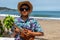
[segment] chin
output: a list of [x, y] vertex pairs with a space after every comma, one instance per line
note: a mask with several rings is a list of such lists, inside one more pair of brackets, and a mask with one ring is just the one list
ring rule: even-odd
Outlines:
[[22, 16], [26, 16], [28, 15], [24, 15]]

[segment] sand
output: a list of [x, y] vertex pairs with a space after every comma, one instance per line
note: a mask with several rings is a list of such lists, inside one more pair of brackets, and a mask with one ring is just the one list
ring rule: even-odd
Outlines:
[[[44, 30], [44, 36], [41, 36], [41, 37], [37, 37], [35, 40], [37, 39], [37, 40], [60, 40], [60, 20], [42, 20], [42, 19], [38, 19], [38, 21], [40, 24], [43, 30]], [[4, 17], [0, 17], [0, 20], [2, 20], [3, 21]], [[39, 39], [37, 39], [37, 38], [39, 38]]]
[[[46, 40], [60, 40], [60, 20], [38, 20], [40, 24], [44, 31], [44, 35], [45, 36], [41, 37], [41, 39]], [[40, 37], [39, 36], [39, 38], [40, 38]]]

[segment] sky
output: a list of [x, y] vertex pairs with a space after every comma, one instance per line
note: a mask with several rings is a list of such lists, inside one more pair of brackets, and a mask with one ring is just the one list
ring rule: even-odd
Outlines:
[[[60, 11], [60, 0], [27, 0], [30, 1], [32, 3], [33, 7], [33, 11]], [[0, 7], [9, 7], [7, 8], [17, 9], [18, 2], [25, 1], [23, 0], [0, 0]]]

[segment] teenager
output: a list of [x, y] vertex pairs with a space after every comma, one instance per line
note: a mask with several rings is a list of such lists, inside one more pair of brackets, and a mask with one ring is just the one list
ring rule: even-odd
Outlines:
[[[32, 11], [33, 7], [31, 3], [28, 1], [22, 1], [24, 2], [19, 2], [18, 5], [18, 10], [20, 14], [20, 17], [19, 18], [15, 18], [14, 23], [18, 28], [16, 28], [15, 27], [15, 32], [17, 32], [13, 35], [16, 37], [16, 40], [34, 40], [35, 36], [43, 36], [44, 34], [42, 29], [40, 25], [37, 21], [38, 20], [33, 19], [35, 18], [30, 18], [29, 15]], [[24, 30], [21, 32], [20, 31], [22, 30], [18, 29], [21, 28]], [[24, 36], [21, 36], [22, 35]]]

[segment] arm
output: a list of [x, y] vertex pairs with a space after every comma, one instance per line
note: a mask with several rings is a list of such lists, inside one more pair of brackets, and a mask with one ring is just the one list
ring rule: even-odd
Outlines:
[[31, 32], [31, 35], [36, 36], [43, 36], [45, 34], [42, 32]]
[[44, 33], [42, 32], [33, 32], [30, 30], [28, 30], [28, 33], [32, 36], [44, 36]]
[[40, 24], [36, 21], [38, 20], [34, 20], [34, 25], [33, 23], [34, 27], [33, 25], [34, 29], [34, 31], [30, 33], [34, 36], [43, 36], [44, 34]]

